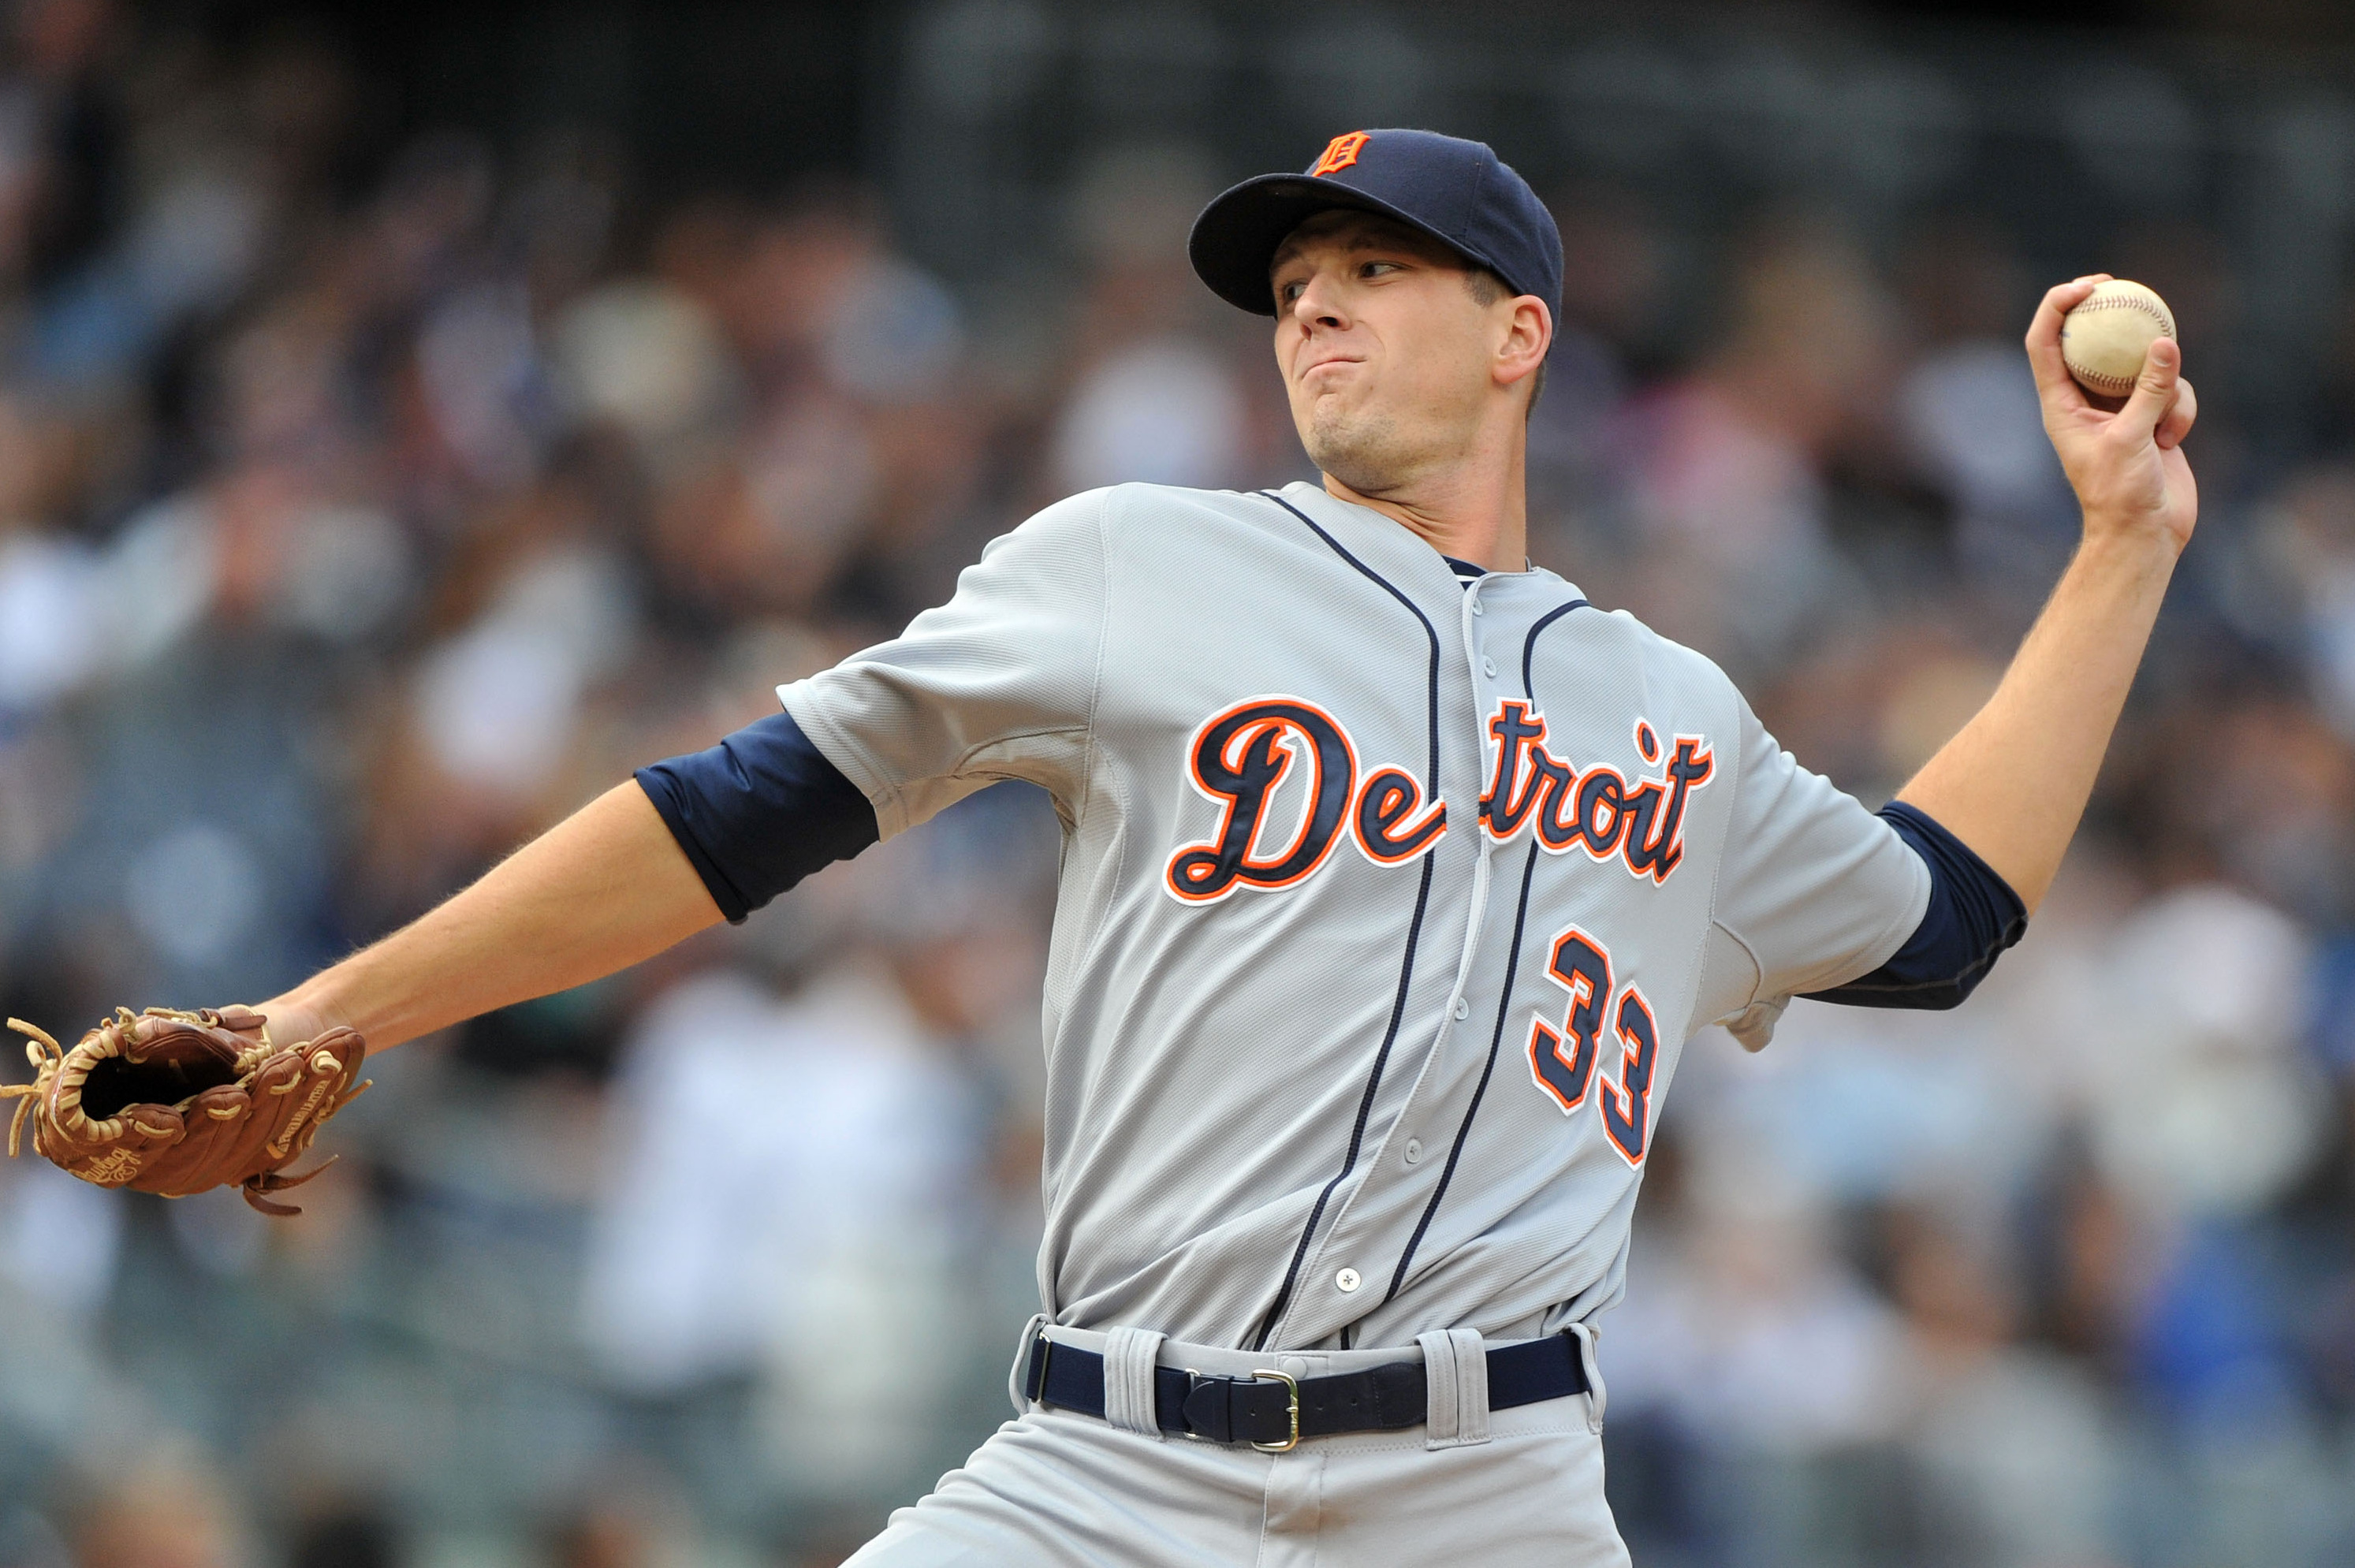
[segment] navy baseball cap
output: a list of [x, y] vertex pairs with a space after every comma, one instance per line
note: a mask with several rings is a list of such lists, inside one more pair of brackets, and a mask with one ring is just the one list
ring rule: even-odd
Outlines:
[[1271, 317], [1277, 314], [1270, 281], [1270, 263], [1282, 242], [1302, 221], [1323, 210], [1352, 208], [1385, 215], [1425, 232], [1501, 277], [1515, 292], [1543, 298], [1559, 323], [1563, 255], [1557, 224], [1525, 180], [1484, 144], [1415, 129], [1378, 129], [1337, 135], [1305, 173], [1266, 175], [1244, 181], [1211, 200], [1196, 220], [1188, 245], [1193, 268], [1213, 292], [1241, 308]]

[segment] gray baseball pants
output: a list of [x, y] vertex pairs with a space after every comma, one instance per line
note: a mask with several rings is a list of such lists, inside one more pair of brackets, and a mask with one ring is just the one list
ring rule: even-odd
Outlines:
[[[1176, 1344], [1138, 1330], [1048, 1329], [1050, 1339], [1106, 1356], [1106, 1419], [1028, 1404], [1018, 1392], [1031, 1330], [1015, 1364], [1018, 1415], [850, 1560], [849, 1568], [1377, 1568], [1383, 1564], [1480, 1564], [1484, 1568], [1625, 1568], [1630, 1562], [1605, 1502], [1600, 1431], [1605, 1396], [1585, 1339], [1591, 1392], [1489, 1413], [1481, 1339], [1466, 1330], [1424, 1336], [1416, 1348], [1269, 1355]], [[1270, 1366], [1302, 1379], [1417, 1358], [1430, 1367], [1431, 1417], [1425, 1427], [1306, 1439], [1290, 1452], [1270, 1454], [1161, 1434], [1152, 1421], [1151, 1369], [1156, 1363], [1234, 1377]]]

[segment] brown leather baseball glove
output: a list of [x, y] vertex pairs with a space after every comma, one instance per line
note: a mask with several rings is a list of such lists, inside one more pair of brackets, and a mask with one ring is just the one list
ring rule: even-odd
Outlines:
[[9, 1154], [16, 1156], [23, 1123], [31, 1118], [36, 1150], [75, 1177], [98, 1184], [179, 1197], [229, 1184], [240, 1185], [252, 1208], [278, 1216], [301, 1212], [264, 1196], [310, 1180], [325, 1164], [295, 1178], [279, 1173], [307, 1148], [320, 1127], [370, 1083], [357, 1081], [366, 1045], [357, 1031], [339, 1027], [304, 1043], [274, 1045], [262, 1015], [243, 1008], [186, 1012], [152, 1008], [137, 1015], [121, 1008], [68, 1051], [37, 1027], [9, 1018], [7, 1027], [31, 1037], [26, 1052], [37, 1070], [32, 1084], [0, 1086], [0, 1097], [22, 1097], [10, 1127]]

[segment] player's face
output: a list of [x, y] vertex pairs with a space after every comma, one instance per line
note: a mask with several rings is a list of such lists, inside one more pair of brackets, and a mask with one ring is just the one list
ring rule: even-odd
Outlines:
[[1321, 470], [1364, 495], [1392, 495], [1439, 467], [1460, 462], [1494, 415], [1498, 387], [1492, 370], [1500, 332], [1509, 329], [1510, 301], [1484, 304], [1475, 296], [1465, 265], [1455, 252], [1412, 229], [1377, 215], [1337, 210], [1310, 219], [1290, 236], [1273, 260], [1271, 280], [1279, 311], [1273, 343], [1295, 424], [1307, 453]]

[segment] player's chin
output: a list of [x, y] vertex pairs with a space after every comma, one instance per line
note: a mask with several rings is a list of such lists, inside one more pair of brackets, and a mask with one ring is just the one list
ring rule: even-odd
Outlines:
[[1384, 494], [1393, 488], [1409, 465], [1402, 463], [1391, 432], [1378, 422], [1350, 421], [1346, 423], [1320, 422], [1305, 428], [1304, 446], [1318, 469], [1365, 495]]
[[1313, 443], [1318, 433], [1337, 433], [1347, 429], [1355, 420], [1351, 406], [1352, 400], [1340, 396], [1337, 389], [1319, 393], [1296, 389], [1291, 402], [1295, 425], [1305, 443]]

